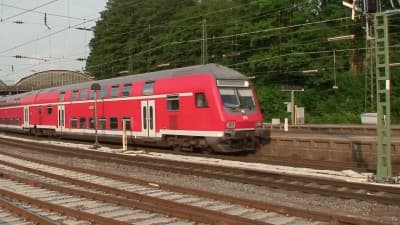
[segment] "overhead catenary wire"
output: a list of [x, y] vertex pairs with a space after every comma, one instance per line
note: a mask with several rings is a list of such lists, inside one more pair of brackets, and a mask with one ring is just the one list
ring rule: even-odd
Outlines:
[[[161, 49], [167, 46], [174, 45], [176, 45], [186, 43], [195, 43], [200, 41], [203, 39], [192, 39], [194, 40], [184, 41], [175, 41], [163, 44], [164, 45], [158, 46], [156, 47], [151, 49], [143, 50], [144, 53], [148, 53], [147, 52], [156, 50]], [[110, 64], [112, 64], [114, 62], [120, 61], [126, 59], [127, 57], [122, 58], [124, 59], [118, 59], [112, 60]], [[223, 37], [221, 36], [216, 38], [225, 39], [230, 38], [238, 34], [233, 34], [233, 35], [227, 37]], [[139, 52], [138, 55], [143, 54], [142, 52]], [[211, 37], [209, 39], [213, 38], [215, 37]], [[106, 66], [108, 64], [107, 62]]]
[[29, 12], [31, 12], [35, 10], [51, 4], [56, 2], [60, 0], [53, 0], [48, 2], [47, 2], [35, 7], [31, 9], [27, 9], [22, 12], [16, 14], [5, 18], [0, 20], [0, 22], [6, 21], [13, 18], [20, 16]]
[[90, 19], [74, 25], [70, 27], [65, 28], [51, 33], [40, 37], [35, 39], [30, 40], [13, 47], [0, 51], [0, 54], [2, 54], [16, 49], [24, 46], [35, 42], [52, 36], [60, 33], [65, 31], [79, 26], [83, 24], [97, 20], [99, 18], [93, 18], [95, 19]]
[[[232, 10], [233, 9], [240, 8], [250, 4], [254, 4], [260, 1], [253, 1], [249, 3], [242, 4], [238, 6], [227, 9], [219, 10], [205, 14], [208, 15], [216, 14]], [[52, 36], [52, 34], [51, 34], [40, 38], [26, 42], [9, 49], [1, 51], [0, 54], [6, 52], [10, 51], [15, 49], [29, 44], [45, 38], [48, 37]], [[27, 10], [26, 9], [24, 13], [28, 12], [29, 11], [33, 11], [38, 8], [42, 7], [45, 5], [50, 4], [56, 1], [57, 0], [54, 0], [41, 5], [32, 9]], [[130, 5], [134, 3], [128, 3], [126, 4], [120, 4], [116, 6], [113, 7], [117, 8], [122, 7], [127, 7], [125, 6]], [[288, 10], [289, 8], [293, 8], [293, 5], [292, 7], [284, 8], [279, 9], [271, 10], [271, 12], [274, 12], [282, 10]], [[183, 20], [189, 20], [196, 17], [191, 17], [193, 18], [187, 18]], [[133, 4], [136, 6], [143, 2], [137, 2], [139, 3]], [[61, 31], [68, 30], [66, 29], [65, 29]], [[197, 18], [201, 16], [196, 16], [198, 17]]]
[[[351, 19], [351, 17], [343, 17], [339, 18], [331, 19], [320, 21], [310, 22], [298, 24], [279, 27], [278, 28], [262, 29], [259, 30], [240, 33], [228, 35], [209, 37], [206, 40], [211, 41], [215, 39], [220, 39], [231, 38], [237, 36], [239, 37], [242, 36], [260, 33], [263, 32], [269, 32], [299, 27], [301, 26], [305, 26], [330, 22], [335, 21], [339, 21]], [[202, 37], [197, 39], [193, 39], [185, 41], [175, 41], [167, 43], [164, 44], [150, 49], [145, 50], [141, 52], [134, 54], [135, 55], [143, 54], [156, 49], [163, 48], [163, 47], [173, 45], [185, 43], [190, 43], [203, 41]], [[104, 65], [120, 61], [128, 58], [128, 56], [125, 56], [103, 64], [95, 65], [87, 67], [87, 69], [93, 68]], [[2, 53], [1, 51], [0, 54]]]
[[[46, 13], [48, 14], [46, 15], [57, 17], [70, 19], [79, 20], [84, 20], [84, 18], [69, 16], [59, 14], [51, 13], [50, 13], [39, 11], [32, 9], [28, 9], [12, 5], [1, 3], [0, 2], [0, 6], [3, 6], [11, 8], [25, 11], [25, 13], [30, 12], [43, 15]], [[3, 22], [7, 21], [5, 20], [1, 21]]]

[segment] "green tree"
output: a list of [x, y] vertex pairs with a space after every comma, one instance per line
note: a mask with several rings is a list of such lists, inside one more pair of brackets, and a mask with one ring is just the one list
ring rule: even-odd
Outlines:
[[[290, 102], [290, 96], [281, 90], [283, 86], [294, 86], [306, 89], [295, 98], [299, 106], [304, 106], [306, 110], [306, 122], [319, 123], [360, 123], [360, 115], [364, 110], [364, 77], [369, 73], [365, 69], [365, 35], [362, 21], [351, 21], [351, 10], [342, 6], [341, 1], [325, 0], [283, 0], [279, 1], [265, 0], [172, 0], [168, 1], [158, 0], [110, 0], [95, 27], [94, 37], [90, 43], [91, 52], [88, 58], [86, 70], [99, 79], [118, 76], [120, 71], [128, 71], [133, 74], [164, 69], [182, 67], [201, 63], [203, 31], [207, 33], [207, 62], [221, 64], [235, 69], [249, 76], [255, 76], [254, 83], [266, 120], [277, 117], [289, 117], [283, 102]], [[400, 121], [399, 89], [400, 77], [393, 77], [392, 99], [393, 103], [393, 121]], [[356, 39], [331, 42], [327, 38], [354, 33]], [[393, 33], [391, 40], [392, 46], [399, 43], [398, 26], [391, 26]], [[399, 48], [392, 48], [391, 61], [399, 62]], [[335, 83], [340, 89], [332, 89]], [[203, 21], [207, 23], [204, 31]], [[392, 72], [399, 71], [397, 67]]]

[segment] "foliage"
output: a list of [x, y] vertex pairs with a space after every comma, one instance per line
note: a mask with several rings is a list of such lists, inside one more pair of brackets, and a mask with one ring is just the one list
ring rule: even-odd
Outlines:
[[[366, 60], [368, 55], [365, 46], [365, 30], [363, 20], [351, 21], [351, 10], [342, 6], [341, 1], [327, 0], [192, 0], [110, 0], [95, 27], [95, 37], [90, 41], [91, 52], [87, 61], [86, 70], [99, 79], [120, 76], [122, 71], [137, 73], [201, 64], [203, 32], [207, 34], [207, 61], [224, 65], [236, 69], [249, 76], [255, 76], [254, 84], [266, 119], [290, 117], [283, 102], [290, 102], [290, 92], [282, 92], [282, 87], [293, 86], [306, 90], [296, 94], [296, 105], [305, 107], [307, 123], [360, 123], [360, 114], [366, 111], [365, 97], [367, 93], [365, 80], [369, 73]], [[392, 85], [393, 93], [392, 122], [400, 122], [400, 77], [394, 77]], [[400, 41], [399, 34], [395, 32], [400, 28], [394, 25], [392, 28], [391, 45], [396, 46]], [[353, 40], [328, 41], [329, 37], [353, 34], [357, 37]], [[400, 62], [399, 47], [392, 49], [391, 60]], [[393, 24], [398, 24], [399, 19], [394, 18]], [[331, 89], [336, 84], [340, 89]], [[400, 71], [397, 67], [393, 71]]]

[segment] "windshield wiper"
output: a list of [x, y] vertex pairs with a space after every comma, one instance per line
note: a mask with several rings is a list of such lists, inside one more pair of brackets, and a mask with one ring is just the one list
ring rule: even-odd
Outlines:
[[226, 105], [224, 106], [230, 109], [237, 110], [239, 107], [240, 109], [240, 104], [225, 103], [224, 105]]

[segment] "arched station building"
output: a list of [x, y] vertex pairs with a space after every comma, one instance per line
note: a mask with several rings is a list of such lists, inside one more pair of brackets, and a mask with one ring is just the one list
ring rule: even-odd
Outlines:
[[50, 70], [48, 71], [44, 71], [33, 74], [22, 79], [15, 84], [11, 86], [7, 86], [4, 82], [0, 81], [0, 95], [6, 95], [13, 94], [35, 90], [66, 85], [84, 82], [89, 81], [94, 79], [91, 77], [82, 73], [72, 71], [64, 70]]

